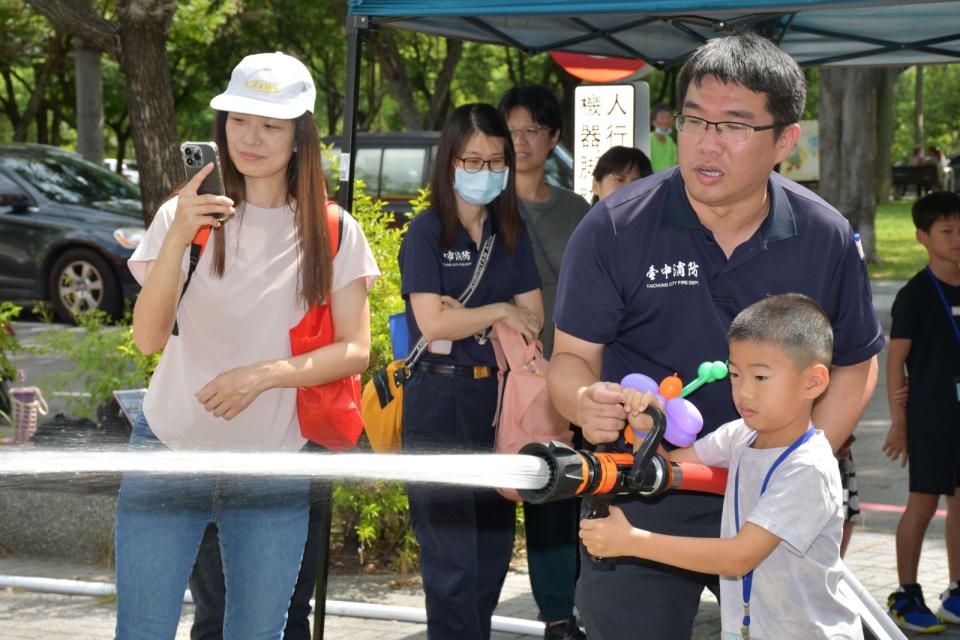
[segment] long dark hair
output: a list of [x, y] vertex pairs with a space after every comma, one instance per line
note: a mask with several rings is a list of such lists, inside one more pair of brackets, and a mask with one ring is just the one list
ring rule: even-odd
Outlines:
[[502, 193], [487, 206], [499, 219], [498, 239], [509, 252], [513, 252], [519, 235], [525, 228], [519, 213], [515, 185], [515, 153], [510, 134], [504, 119], [492, 105], [481, 103], [474, 103], [459, 107], [451, 115], [443, 128], [431, 177], [431, 207], [440, 217], [443, 227], [440, 244], [446, 249], [453, 245], [462, 227], [457, 214], [456, 196], [453, 187], [455, 175], [455, 164], [460, 157], [469, 138], [477, 133], [502, 139], [507, 165], [510, 169], [506, 186]]
[[[326, 223], [327, 194], [324, 175], [322, 171], [319, 136], [312, 113], [306, 112], [294, 120], [294, 151], [287, 168], [287, 204], [294, 209], [297, 234], [300, 247], [299, 285], [301, 301], [308, 307], [320, 304], [330, 294], [332, 275], [332, 261]], [[226, 195], [233, 200], [238, 211], [245, 200], [245, 179], [229, 157], [226, 132], [227, 112], [217, 112], [214, 137], [221, 152], [221, 165]], [[214, 228], [214, 250], [212, 270], [217, 277], [223, 277], [226, 247], [223, 227]], [[226, 224], [236, 224], [243, 222], [238, 215], [238, 220]]]

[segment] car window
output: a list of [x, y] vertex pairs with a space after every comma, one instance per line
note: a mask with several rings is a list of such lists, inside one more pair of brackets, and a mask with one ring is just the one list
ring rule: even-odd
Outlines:
[[125, 179], [105, 168], [65, 154], [49, 154], [51, 155], [0, 156], [0, 163], [30, 183], [46, 197], [59, 203], [92, 206], [101, 203], [123, 200], [140, 200], [139, 190]]
[[363, 148], [357, 150], [355, 165], [355, 178], [363, 180], [366, 186], [366, 193], [373, 196], [378, 195], [381, 187], [380, 174], [381, 148]]
[[10, 206], [10, 203], [21, 200], [28, 195], [22, 188], [0, 172], [0, 207]]
[[545, 164], [545, 179], [549, 184], [571, 190], [574, 188], [574, 179], [572, 165], [568, 159], [568, 155], [562, 150], [556, 149], [548, 157]]
[[381, 195], [388, 196], [416, 196], [417, 190], [424, 186], [424, 178], [423, 174], [426, 149], [422, 148], [389, 148], [384, 150], [381, 183]]

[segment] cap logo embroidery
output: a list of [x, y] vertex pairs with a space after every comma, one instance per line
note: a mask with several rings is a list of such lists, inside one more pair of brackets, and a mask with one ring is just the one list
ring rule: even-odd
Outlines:
[[249, 79], [243, 82], [243, 86], [248, 89], [255, 92], [271, 94], [280, 92], [281, 91], [280, 87], [273, 83], [264, 80], [253, 78], [254, 79]]

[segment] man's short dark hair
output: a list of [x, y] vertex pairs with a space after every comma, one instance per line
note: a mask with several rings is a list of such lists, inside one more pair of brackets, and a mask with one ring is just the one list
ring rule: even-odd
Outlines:
[[679, 108], [682, 109], [690, 83], [700, 86], [705, 76], [710, 75], [725, 83], [736, 83], [752, 91], [765, 94], [767, 108], [778, 125], [773, 131], [778, 138], [786, 125], [798, 122], [803, 114], [806, 98], [806, 81], [798, 64], [788, 55], [767, 39], [749, 31], [740, 34], [711, 40], [697, 49], [684, 64], [679, 74], [677, 86]]
[[936, 191], [930, 193], [915, 201], [912, 208], [912, 218], [916, 228], [925, 232], [929, 232], [933, 224], [941, 219], [948, 219], [960, 215], [960, 194], [952, 192]]
[[814, 300], [802, 294], [788, 293], [768, 297], [747, 307], [736, 316], [728, 331], [728, 342], [750, 341], [773, 345], [782, 349], [799, 371], [814, 363], [829, 366], [832, 360], [833, 334], [830, 320]]
[[563, 120], [561, 107], [554, 93], [545, 87], [537, 85], [524, 85], [511, 88], [503, 96], [498, 105], [498, 109], [506, 121], [513, 108], [522, 107], [530, 111], [533, 121], [538, 124], [549, 128], [551, 134], [562, 129]]

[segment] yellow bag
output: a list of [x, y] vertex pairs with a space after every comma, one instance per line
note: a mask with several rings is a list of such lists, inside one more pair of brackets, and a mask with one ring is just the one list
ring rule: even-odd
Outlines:
[[403, 385], [407, 377], [403, 359], [397, 359], [375, 372], [363, 389], [361, 403], [361, 411], [365, 424], [364, 429], [374, 451], [380, 453], [399, 453], [401, 448]]

